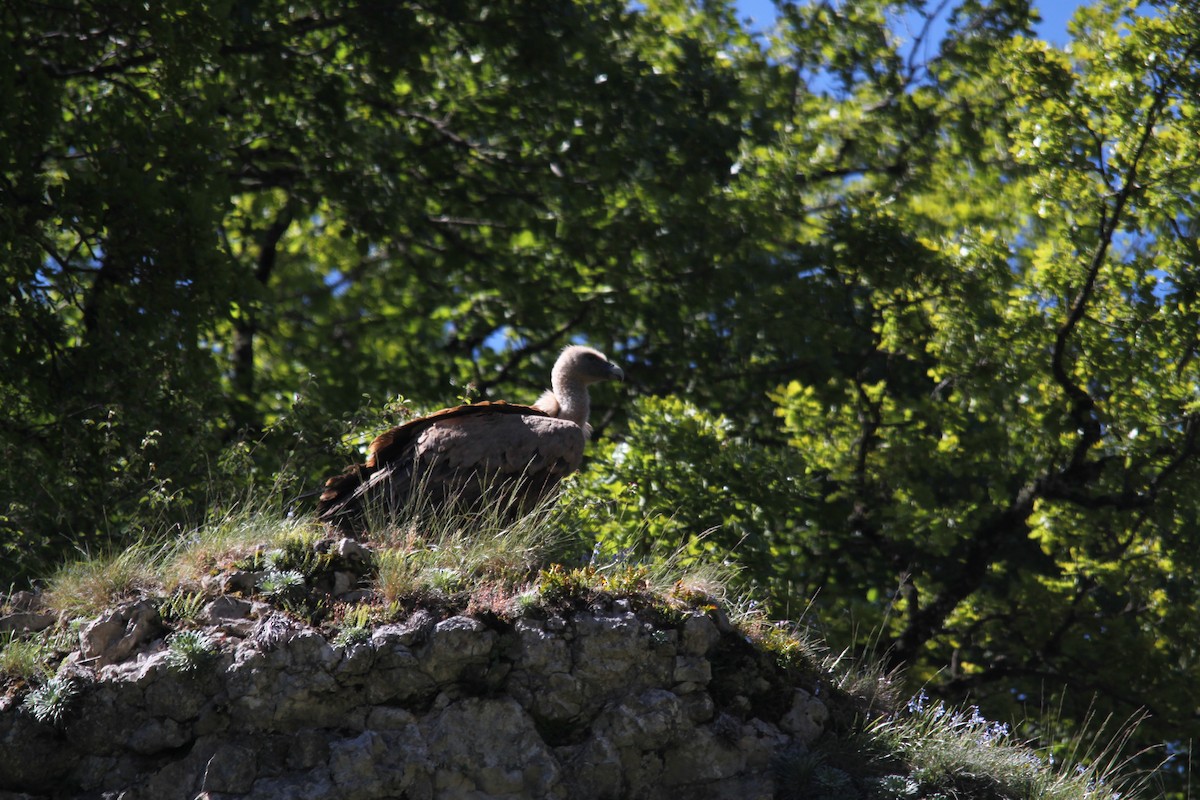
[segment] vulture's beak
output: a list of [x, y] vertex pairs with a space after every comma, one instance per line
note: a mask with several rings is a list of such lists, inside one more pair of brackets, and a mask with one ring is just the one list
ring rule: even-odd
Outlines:
[[609, 364], [610, 377], [615, 380], [622, 381], [624, 380], [624, 373], [622, 369], [614, 364]]

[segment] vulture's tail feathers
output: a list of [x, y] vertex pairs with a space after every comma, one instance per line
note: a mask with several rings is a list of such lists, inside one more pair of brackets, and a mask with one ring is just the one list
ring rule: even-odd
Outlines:
[[317, 509], [318, 519], [340, 528], [352, 527], [362, 514], [360, 499], [357, 491], [375, 469], [364, 465], [353, 465], [343, 473], [327, 480], [318, 500]]

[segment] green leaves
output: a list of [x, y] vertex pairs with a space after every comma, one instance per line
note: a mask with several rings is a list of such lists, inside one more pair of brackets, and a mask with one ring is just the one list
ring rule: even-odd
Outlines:
[[814, 498], [813, 481], [807, 477], [798, 452], [769, 447], [739, 436], [731, 420], [704, 411], [681, 398], [641, 398], [634, 403], [633, 417], [621, 443], [606, 446], [576, 490], [609, 504], [608, 513], [586, 523], [600, 541], [593, 559], [671, 557], [686, 565], [697, 559], [724, 560], [743, 567], [744, 588], [780, 603], [792, 602], [799, 608], [807, 602], [810, 585], [805, 577], [814, 567], [805, 560], [806, 521], [798, 515], [798, 507]]

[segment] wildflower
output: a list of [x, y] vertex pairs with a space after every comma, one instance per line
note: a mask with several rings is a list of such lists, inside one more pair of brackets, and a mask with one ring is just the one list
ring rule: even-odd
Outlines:
[[980, 744], [989, 744], [997, 740], [1007, 737], [1011, 731], [1007, 724], [999, 722], [990, 722], [984, 728], [980, 735], [979, 740]]

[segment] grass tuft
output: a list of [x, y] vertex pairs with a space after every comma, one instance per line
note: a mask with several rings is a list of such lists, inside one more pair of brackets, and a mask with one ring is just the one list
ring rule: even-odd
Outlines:
[[1130, 800], [1144, 788], [1136, 781], [1121, 778], [1130, 761], [1120, 756], [1137, 721], [1129, 723], [1106, 745], [1093, 753], [1076, 750], [1069, 764], [1057, 765], [1050, 756], [1043, 758], [1034, 749], [1014, 739], [1008, 725], [986, 720], [975, 706], [956, 710], [941, 703], [931, 704], [923, 691], [910, 701], [903, 711], [877, 721], [867, 732], [886, 749], [898, 755], [910, 768], [908, 779], [922, 789], [916, 796], [1002, 798], [1021, 797], [1043, 800]]
[[287, 570], [294, 565], [285, 563], [290, 559], [296, 563], [307, 564], [302, 553], [305, 545], [320, 538], [322, 528], [312, 519], [286, 518], [273, 511], [244, 507], [230, 510], [173, 542], [163, 561], [160, 572], [163, 586], [169, 591], [196, 587], [205, 576], [265, 559], [271, 554]]
[[162, 562], [163, 555], [162, 548], [149, 545], [134, 545], [121, 552], [83, 558], [63, 565], [49, 580], [43, 601], [52, 612], [71, 617], [96, 616], [117, 601], [135, 596], [158, 584], [157, 571]]
[[92, 617], [124, 599], [151, 594], [167, 598], [162, 605], [165, 615], [174, 619], [187, 619], [196, 615], [204, 603], [203, 582], [205, 578], [234, 567], [238, 561], [275, 559], [273, 563], [315, 571], [326, 557], [315, 553], [311, 545], [320, 538], [323, 528], [313, 520], [285, 518], [273, 512], [247, 508], [230, 510], [182, 536], [151, 537], [120, 552], [84, 556], [63, 566], [49, 579], [43, 602], [51, 612], [69, 617]]
[[15, 635], [9, 635], [0, 648], [0, 680], [19, 680], [28, 683], [40, 683], [49, 679], [53, 673], [49, 665], [54, 650], [53, 646], [45, 636], [39, 636], [32, 638], [22, 638]]
[[515, 488], [502, 485], [485, 491], [484, 499], [468, 511], [435, 505], [425, 496], [417, 496], [404, 511], [372, 529], [379, 532], [372, 538], [378, 546], [378, 570], [374, 586], [377, 595], [388, 604], [408, 597], [455, 595], [480, 585], [506, 585], [516, 587], [527, 583], [540, 567], [567, 550], [579, 537], [564, 524], [564, 514], [553, 498], [547, 498], [528, 511], [522, 508], [522, 499]]

